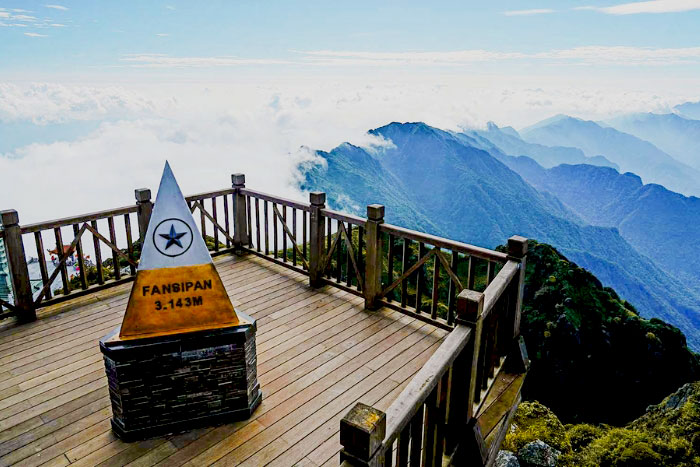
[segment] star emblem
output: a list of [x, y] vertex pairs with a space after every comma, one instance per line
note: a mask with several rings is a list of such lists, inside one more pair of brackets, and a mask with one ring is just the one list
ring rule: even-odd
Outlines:
[[165, 247], [166, 250], [171, 246], [175, 244], [181, 248], [183, 248], [180, 238], [184, 236], [188, 232], [182, 232], [178, 233], [175, 229], [174, 224], [171, 224], [170, 230], [168, 234], [159, 234], [159, 236], [167, 240], [167, 243]]

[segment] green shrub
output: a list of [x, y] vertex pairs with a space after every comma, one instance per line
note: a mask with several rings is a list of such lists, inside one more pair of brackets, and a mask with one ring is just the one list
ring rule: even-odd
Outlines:
[[563, 453], [571, 452], [571, 446], [566, 434], [564, 426], [552, 411], [540, 403], [536, 402], [524, 402], [520, 404], [513, 419], [510, 432], [502, 445], [502, 449], [516, 452], [527, 444], [538, 439]]

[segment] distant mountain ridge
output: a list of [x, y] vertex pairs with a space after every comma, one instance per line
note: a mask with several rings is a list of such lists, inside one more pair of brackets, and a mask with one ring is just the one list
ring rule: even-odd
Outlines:
[[387, 221], [408, 227], [492, 248], [515, 233], [553, 244], [571, 259], [592, 272], [640, 309], [643, 315], [659, 317], [681, 328], [694, 348], [700, 348], [700, 333], [694, 320], [700, 312], [700, 300], [681, 283], [669, 277], [621, 237], [616, 228], [593, 227], [588, 225], [555, 197], [537, 190], [496, 157], [507, 157], [494, 145], [479, 135], [449, 133], [421, 123], [392, 123], [369, 132], [391, 141], [393, 145], [377, 151], [369, 151], [345, 143], [328, 152], [316, 151], [324, 163], [303, 166], [305, 177], [300, 186], [304, 190], [325, 190], [332, 206], [361, 212], [366, 204], [381, 202], [387, 206]]
[[675, 106], [673, 110], [677, 112], [682, 116], [691, 119], [700, 120], [700, 101], [696, 102], [688, 102]]
[[504, 153], [511, 156], [527, 155], [544, 167], [549, 168], [561, 164], [588, 164], [620, 168], [603, 156], [587, 157], [582, 150], [574, 147], [550, 146], [527, 142], [520, 137], [519, 133], [511, 127], [500, 128], [492, 122], [488, 122], [486, 130], [465, 130], [464, 133], [470, 135], [478, 135], [487, 139], [496, 146]]
[[675, 114], [638, 113], [619, 117], [606, 122], [617, 129], [633, 135], [639, 138], [650, 142], [679, 161], [700, 171], [700, 120], [688, 119]]
[[700, 250], [700, 198], [684, 196], [670, 191], [660, 185], [650, 184], [644, 185], [637, 175], [630, 173], [621, 174], [614, 169], [587, 165], [562, 165], [548, 169], [543, 168], [526, 156], [503, 161], [538, 190], [551, 193], [586, 222], [592, 225], [617, 228], [622, 236], [638, 251], [651, 259], [669, 274], [684, 280], [690, 288], [700, 293], [700, 257], [685, 253]]
[[641, 176], [645, 183], [657, 183], [682, 194], [700, 196], [700, 171], [680, 162], [649, 142], [610, 127], [604, 127], [597, 123], [567, 116], [557, 116], [539, 123], [523, 130], [520, 135], [528, 142], [551, 146], [571, 146], [580, 148], [588, 156], [602, 155], [619, 166], [622, 172], [633, 172]]

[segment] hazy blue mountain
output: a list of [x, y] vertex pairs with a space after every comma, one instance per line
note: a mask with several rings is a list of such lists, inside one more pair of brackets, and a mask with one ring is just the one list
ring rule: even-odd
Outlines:
[[523, 131], [523, 138], [527, 141], [552, 146], [558, 145], [578, 147], [588, 156], [602, 155], [619, 166], [621, 171], [635, 173], [641, 176], [645, 183], [658, 183], [674, 191], [688, 195], [700, 195], [700, 171], [678, 161], [649, 142], [612, 128], [602, 126], [592, 121], [586, 121], [566, 116], [557, 116], [539, 123]]
[[533, 186], [539, 190], [551, 193], [589, 224], [617, 228], [620, 233], [636, 250], [650, 258], [669, 274], [685, 281], [691, 288], [700, 293], [700, 256], [687, 253], [691, 251], [700, 251], [700, 198], [684, 196], [670, 191], [660, 185], [650, 184], [644, 185], [639, 177], [631, 173], [621, 174], [614, 169], [587, 165], [561, 165], [547, 170], [525, 157], [505, 161], [507, 165], [517, 172]]
[[690, 119], [700, 120], [700, 101], [696, 102], [688, 102], [675, 106], [673, 110], [677, 112], [683, 116]]
[[468, 130], [464, 132], [469, 135], [478, 135], [490, 141], [504, 153], [511, 156], [527, 155], [544, 167], [548, 168], [561, 164], [587, 164], [614, 167], [618, 166], [602, 156], [587, 157], [581, 149], [571, 147], [555, 146], [548, 146], [524, 141], [513, 127], [500, 128], [490, 121], [486, 130]]
[[513, 234], [519, 234], [555, 245], [570, 259], [593, 273], [640, 309], [643, 315], [658, 317], [678, 326], [686, 335], [691, 346], [700, 349], [700, 301], [692, 291], [668, 276], [621, 237], [616, 228], [587, 226], [551, 194], [539, 192], [498, 159], [472, 143], [479, 141], [467, 135], [456, 135], [419, 123], [403, 124], [393, 123], [369, 132], [392, 141], [393, 145], [378, 152], [343, 144], [329, 152], [317, 152], [324, 161], [304, 167], [305, 177], [300, 188], [307, 190], [324, 190], [329, 194], [331, 206], [347, 208], [355, 205], [357, 213], [363, 213], [365, 205], [378, 202], [386, 204], [386, 221], [418, 230], [425, 230], [444, 236], [487, 247], [494, 247]]
[[607, 122], [615, 128], [650, 142], [679, 161], [700, 171], [700, 120], [687, 119], [675, 114], [640, 113], [622, 116]]

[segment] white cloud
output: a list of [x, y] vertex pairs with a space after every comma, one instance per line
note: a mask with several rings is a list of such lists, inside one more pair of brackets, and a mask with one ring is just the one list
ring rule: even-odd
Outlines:
[[20, 15], [12, 15], [11, 18], [17, 21], [34, 22], [36, 22], [36, 17], [28, 15], [18, 14]]
[[607, 7], [584, 6], [573, 8], [576, 10], [593, 10], [614, 15], [623, 15], [649, 13], [661, 13], [682, 12], [694, 10], [700, 10], [700, 0], [653, 0], [649, 1], [624, 3]]
[[48, 5], [44, 5], [44, 7], [57, 10], [67, 11], [69, 9], [66, 7], [61, 5], [55, 4], [46, 4]]
[[10, 16], [10, 14], [9, 13], [4, 11], [0, 11], [0, 18], [9, 18]]
[[143, 95], [120, 87], [67, 86], [58, 84], [34, 84], [21, 86], [7, 83], [0, 83], [0, 122], [30, 121], [36, 124], [57, 123], [72, 121], [115, 119], [138, 116], [148, 114], [153, 108], [153, 103]]
[[27, 32], [23, 34], [26, 36], [40, 38], [44, 38], [49, 36], [47, 35], [41, 34], [32, 32]]
[[170, 35], [167, 33], [157, 33], [156, 36], [161, 37], [166, 37]]
[[50, 23], [49, 25], [52, 27], [65, 27], [65, 25], [64, 24], [56, 23]]
[[[229, 186], [228, 173], [245, 172], [249, 187], [296, 199], [307, 199], [295, 187], [297, 163], [314, 155], [301, 147], [328, 150], [345, 141], [373, 149], [390, 143], [367, 135], [365, 131], [395, 121], [421, 121], [445, 129], [482, 126], [490, 119], [501, 125], [523, 126], [557, 113], [567, 113], [587, 119], [602, 120], [626, 111], [667, 111], [670, 106], [688, 99], [688, 95], [674, 95], [671, 88], [664, 97], [653, 91], [628, 91], [629, 81], [614, 89], [585, 88], [573, 82], [542, 88], [529, 86], [520, 77], [474, 80], [460, 76], [429, 79], [389, 76], [384, 79], [373, 77], [371, 82], [338, 80], [322, 76], [297, 82], [291, 80], [243, 82], [228, 84], [155, 85], [128, 88], [108, 86], [68, 86], [57, 84], [12, 85], [0, 83], [0, 121], [45, 123], [95, 120], [102, 123], [98, 129], [73, 140], [24, 146], [0, 157], [0, 173], [12, 174], [0, 187], [0, 209], [18, 209], [23, 223], [32, 222], [133, 203], [133, 189], [144, 185], [155, 190], [165, 158], [170, 161], [186, 194]], [[79, 168], [79, 184], [55, 174], [66, 173], [66, 167]], [[36, 179], [43, 180], [38, 189]]]
[[513, 10], [505, 11], [503, 15], [510, 16], [528, 16], [542, 14], [548, 14], [556, 12], [551, 9], [527, 9], [525, 10]]
[[700, 63], [700, 47], [672, 48], [634, 47], [622, 46], [584, 46], [572, 48], [531, 53], [490, 51], [484, 50], [468, 50], [445, 52], [375, 52], [333, 51], [326, 50], [301, 52], [303, 59], [312, 63], [336, 65], [419, 65], [425, 66], [438, 65], [462, 65], [477, 62], [493, 62], [511, 60], [526, 60], [591, 64], [642, 65], [661, 65], [685, 63]]
[[119, 60], [133, 67], [154, 68], [190, 68], [213, 67], [223, 67], [245, 65], [291, 64], [291, 62], [285, 60], [269, 59], [254, 59], [231, 57], [174, 57], [162, 54], [135, 54], [133, 55], [125, 55]]

